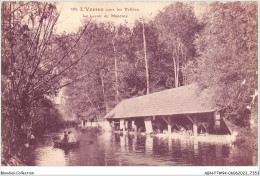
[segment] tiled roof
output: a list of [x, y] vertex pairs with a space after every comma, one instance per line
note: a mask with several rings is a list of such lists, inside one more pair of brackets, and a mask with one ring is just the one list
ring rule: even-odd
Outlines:
[[142, 96], [132, 98], [124, 100], [120, 103], [104, 117], [106, 118], [117, 118], [138, 117], [164, 115], [188, 114], [197, 113], [211, 112], [215, 111], [214, 105], [210, 101], [210, 94], [208, 90], [201, 91], [196, 84], [192, 84], [180, 87], [166, 90]]

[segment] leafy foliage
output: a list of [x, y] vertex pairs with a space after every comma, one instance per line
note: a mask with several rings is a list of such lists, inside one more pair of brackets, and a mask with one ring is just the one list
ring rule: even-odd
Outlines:
[[236, 124], [242, 126], [248, 126], [249, 124], [250, 108], [253, 102], [253, 96], [257, 87], [257, 24], [257, 3], [243, 3], [239, 2], [225, 3], [216, 2], [211, 4], [203, 19], [205, 27], [196, 40], [196, 44], [198, 48], [199, 54], [192, 73], [191, 80], [195, 81], [200, 83], [202, 87], [210, 87], [213, 91], [215, 95], [214, 100], [218, 106], [226, 111], [226, 116]]
[[174, 75], [174, 86], [177, 87], [187, 84], [186, 81], [186, 75], [185, 68], [189, 60], [192, 60], [196, 53], [194, 44], [195, 34], [197, 34], [201, 28], [196, 18], [192, 7], [186, 4], [180, 2], [176, 2], [168, 6], [156, 16], [155, 20], [155, 24], [157, 25], [159, 36], [160, 41], [163, 45], [164, 52], [169, 54], [172, 59], [172, 64]]
[[4, 154], [13, 155], [27, 142], [27, 135], [39, 127], [48, 115], [48, 109], [44, 108], [44, 103], [49, 96], [54, 96], [61, 85], [63, 81], [63, 77], [75, 66], [82, 57], [73, 57], [73, 52], [82, 35], [87, 30], [86, 26], [81, 34], [75, 34], [76, 38], [71, 37], [55, 35], [54, 31], [56, 23], [59, 17], [59, 14], [54, 3], [40, 2], [4, 2], [2, 5], [2, 19], [1, 23], [2, 29], [2, 37], [1, 42], [2, 46], [1, 59], [2, 64], [1, 83], [2, 92], [1, 96], [2, 104], [2, 137], [2, 145], [4, 145]]

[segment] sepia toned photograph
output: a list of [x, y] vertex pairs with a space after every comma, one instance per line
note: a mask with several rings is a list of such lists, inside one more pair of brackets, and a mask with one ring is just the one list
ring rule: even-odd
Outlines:
[[189, 2], [185, 1], [159, 2], [77, 2], [3, 1], [1, 5], [1, 166], [8, 166], [258, 166], [258, 2], [254, 1], [217, 1]]

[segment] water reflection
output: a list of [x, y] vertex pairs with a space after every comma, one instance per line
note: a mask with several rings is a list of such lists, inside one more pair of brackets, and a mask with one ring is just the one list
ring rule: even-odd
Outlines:
[[153, 154], [153, 137], [149, 136], [146, 136], [145, 145], [145, 149], [146, 153], [145, 151], [146, 155], [148, 155], [149, 156]]
[[60, 150], [58, 149], [54, 149], [51, 147], [46, 147], [43, 149], [38, 149], [37, 153], [38, 153], [37, 157], [36, 158], [36, 165], [46, 166], [53, 165], [62, 166], [66, 165], [66, 155], [65, 151]]
[[219, 165], [217, 166], [236, 165], [251, 165], [254, 160], [250, 153], [241, 152], [236, 148], [231, 148], [229, 144], [223, 144], [203, 143], [196, 140], [189, 140], [166, 138], [162, 138], [133, 134], [118, 134], [108, 133], [96, 134], [82, 131], [72, 130], [76, 137], [80, 140], [80, 147], [67, 150], [55, 148], [52, 147], [51, 134], [44, 139], [44, 144], [38, 145], [28, 156], [28, 165], [51, 166], [64, 166], [68, 165], [77, 166], [123, 166], [128, 165], [132, 166], [137, 165], [166, 166], [192, 165], [199, 166], [212, 166]]

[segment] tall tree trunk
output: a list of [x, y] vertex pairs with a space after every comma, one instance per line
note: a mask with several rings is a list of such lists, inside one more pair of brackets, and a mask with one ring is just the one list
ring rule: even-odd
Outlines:
[[176, 63], [177, 69], [176, 67], [177, 73], [176, 79], [177, 77], [176, 81], [177, 79], [177, 85], [176, 83], [177, 86], [175, 87], [180, 87], [180, 85], [179, 76], [180, 69], [179, 65], [180, 67], [179, 62], [179, 58]]
[[187, 85], [187, 75], [186, 68], [187, 64], [186, 63], [182, 63], [186, 65], [182, 66], [182, 71], [183, 81], [183, 85]]
[[173, 56], [173, 60], [174, 70], [174, 84], [175, 88], [178, 87], [179, 87], [178, 73], [179, 71], [178, 72], [179, 68], [178, 70], [179, 65], [178, 67], [179, 63], [175, 60], [177, 59]]
[[119, 101], [119, 92], [118, 87], [119, 89], [118, 80], [118, 67], [117, 62], [118, 62], [116, 54], [117, 53], [115, 45], [115, 43], [114, 38], [112, 41], [114, 53], [114, 58], [115, 62], [114, 60], [115, 78], [115, 85], [116, 91], [115, 100], [117, 104]]
[[106, 110], [106, 115], [108, 112], [108, 106], [105, 94], [104, 81], [103, 75], [103, 71], [101, 69], [100, 74], [101, 82], [103, 95], [104, 99], [104, 102]]
[[181, 65], [182, 79], [183, 79], [182, 84], [185, 85], [187, 84], [187, 75], [186, 71], [187, 59], [187, 55], [186, 54], [187, 52], [183, 46], [183, 44], [181, 48], [182, 60], [182, 67]]
[[182, 70], [183, 76], [183, 85], [186, 85], [187, 84], [187, 80], [185, 79], [187, 79], [186, 75], [187, 77], [186, 72], [183, 68]]
[[149, 88], [150, 90], [149, 85], [149, 77], [148, 62], [147, 58], [146, 45], [146, 40], [145, 33], [144, 22], [144, 18], [142, 22], [143, 26], [143, 38], [144, 52], [144, 56], [146, 71], [146, 75], [147, 89], [147, 94], [149, 94]]

